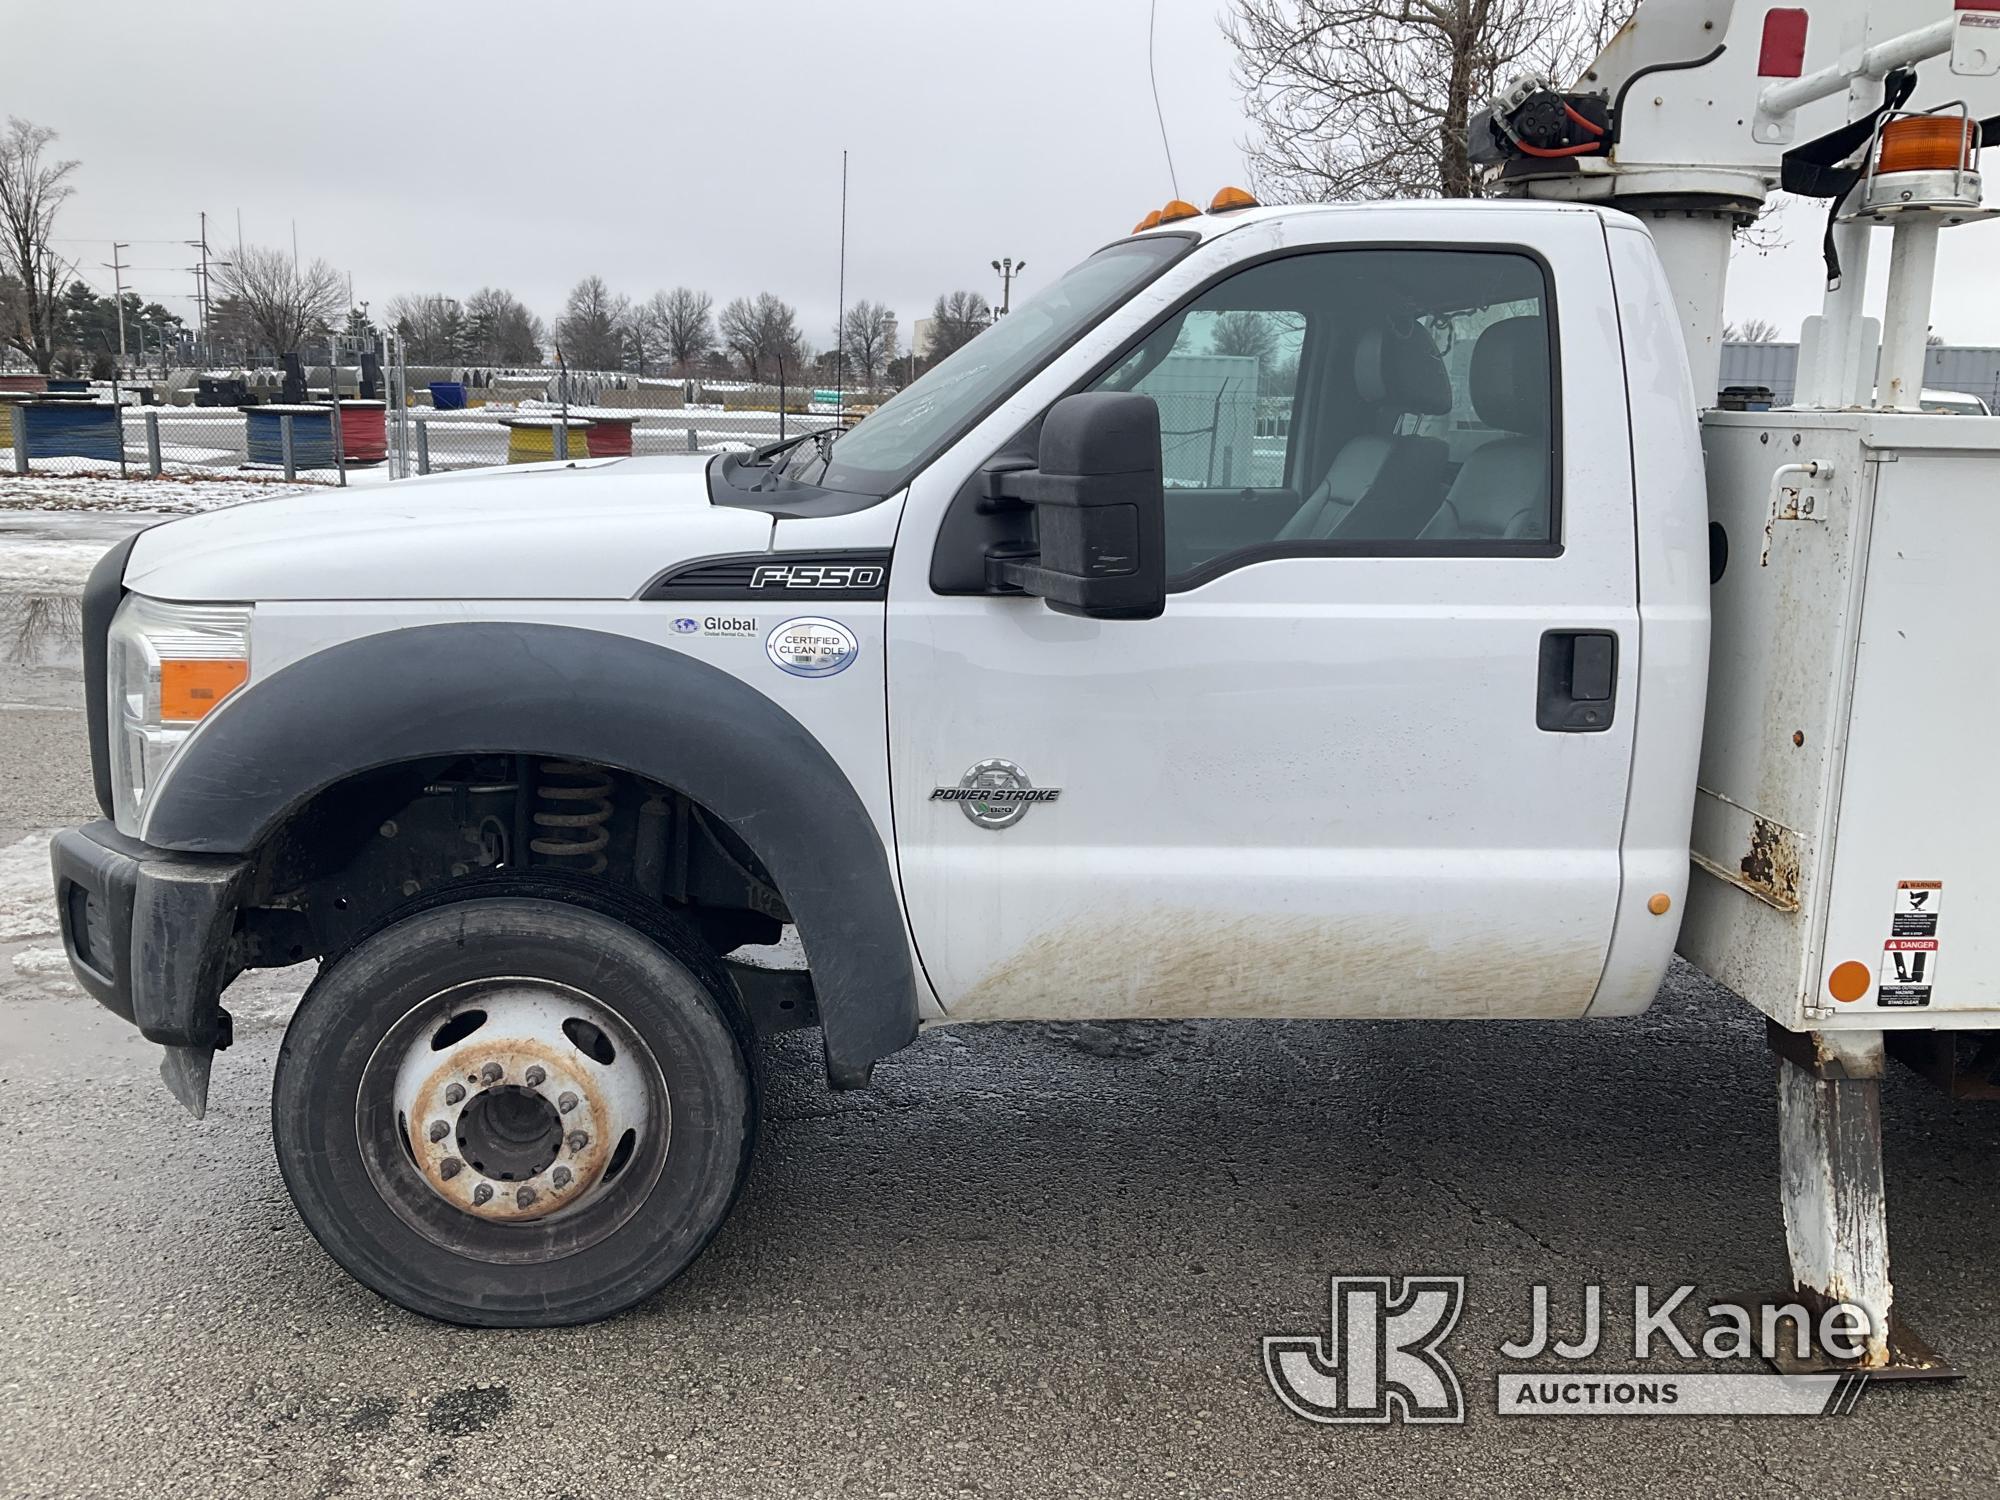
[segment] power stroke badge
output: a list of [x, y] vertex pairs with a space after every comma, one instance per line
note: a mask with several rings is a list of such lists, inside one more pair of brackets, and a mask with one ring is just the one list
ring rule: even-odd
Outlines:
[[955, 786], [937, 786], [928, 800], [958, 804], [965, 817], [977, 827], [995, 831], [1007, 829], [1020, 821], [1030, 807], [1038, 803], [1055, 803], [1061, 796], [1061, 788], [1035, 787], [1018, 765], [1002, 758], [984, 759], [969, 769]]

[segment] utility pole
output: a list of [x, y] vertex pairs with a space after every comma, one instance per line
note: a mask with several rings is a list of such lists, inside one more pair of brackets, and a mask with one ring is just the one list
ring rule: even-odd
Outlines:
[[129, 243], [113, 242], [113, 261], [108, 265], [114, 272], [114, 299], [116, 310], [119, 345], [118, 359], [113, 376], [113, 413], [118, 435], [119, 462], [121, 477], [125, 477], [126, 465], [120, 375], [124, 367], [127, 354], [123, 300], [122, 267], [122, 251], [129, 247]]
[[1012, 257], [991, 261], [992, 269], [1001, 276], [1003, 287], [1003, 298], [999, 316], [1006, 316], [1010, 310], [1011, 282], [1013, 278], [1025, 270], [1025, 258], [1017, 263]]
[[207, 325], [209, 308], [208, 269], [209, 248], [206, 239], [206, 214], [203, 210], [200, 215], [201, 230], [200, 239], [185, 243], [199, 250], [199, 262], [195, 269], [197, 286], [199, 360], [205, 367], [209, 361]]
[[[127, 356], [127, 346], [123, 304], [122, 267], [121, 255], [123, 250], [130, 247], [128, 243], [114, 242], [113, 247], [114, 260], [106, 266], [114, 271], [114, 299], [116, 304], [119, 345], [119, 370], [123, 369]], [[116, 382], [114, 377], [114, 394]]]

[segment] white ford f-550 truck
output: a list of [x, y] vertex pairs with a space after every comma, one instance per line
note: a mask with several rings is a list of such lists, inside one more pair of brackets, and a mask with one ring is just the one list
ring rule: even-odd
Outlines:
[[[1647, 1007], [1676, 948], [1770, 1015], [1779, 1063], [1784, 1217], [1799, 1291], [1868, 1308], [1870, 1366], [1906, 1357], [1891, 1322], [1876, 1090], [1890, 1042], [1944, 1070], [1960, 1035], [2000, 1024], [1993, 810], [1980, 765], [2000, 605], [1984, 574], [2000, 546], [2000, 422], [1917, 411], [1936, 233], [1980, 215], [1976, 110], [1908, 105], [1992, 75], [1975, 11], [1749, 10], [1728, 0], [1652, 0], [1570, 89], [1528, 80], [1474, 122], [1500, 201], [1266, 208], [1226, 191], [1206, 213], [1178, 201], [1082, 262], [850, 430], [748, 455], [579, 461], [248, 505], [143, 531], [102, 560], [84, 600], [91, 743], [103, 821], [58, 835], [53, 860], [66, 941], [81, 985], [166, 1048], [166, 1080], [198, 1115], [237, 973], [317, 960], [276, 1066], [276, 1154], [300, 1212], [336, 1261], [399, 1304], [468, 1324], [561, 1324], [615, 1313], [682, 1271], [727, 1215], [757, 1135], [756, 1032], [817, 1025], [832, 1087], [855, 1088], [926, 1024], [998, 1019], [1241, 1016], [1591, 1019]], [[1843, 272], [1811, 327], [1800, 409], [1710, 414], [1729, 241], [1778, 181], [1826, 200]], [[1879, 396], [1861, 290], [1873, 226], [1895, 233]], [[731, 958], [791, 927], [806, 967], [775, 971]]]

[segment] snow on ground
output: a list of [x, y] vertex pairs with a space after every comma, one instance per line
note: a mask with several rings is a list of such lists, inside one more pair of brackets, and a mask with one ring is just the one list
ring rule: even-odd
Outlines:
[[73, 984], [70, 968], [58, 936], [58, 921], [53, 900], [49, 853], [50, 832], [37, 832], [0, 851], [0, 947], [26, 943], [1, 960], [24, 987], [19, 993], [59, 993]]
[[58, 931], [52, 888], [48, 832], [33, 833], [0, 850], [0, 942], [14, 942], [53, 935]]
[[166, 515], [192, 514], [324, 486], [288, 485], [281, 477], [177, 478], [120, 478], [111, 474], [0, 476], [0, 512], [26, 510], [151, 512]]
[[59, 946], [37, 946], [23, 949], [15, 953], [12, 959], [12, 968], [17, 978], [40, 989], [55, 990], [68, 986], [72, 981], [72, 973], [64, 950]]
[[50, 596], [80, 594], [91, 569], [107, 549], [107, 542], [7, 538], [0, 547], [0, 595]]

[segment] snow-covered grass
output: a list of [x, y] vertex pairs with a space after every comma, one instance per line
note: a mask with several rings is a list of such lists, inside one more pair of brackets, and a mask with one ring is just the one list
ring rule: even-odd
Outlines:
[[114, 471], [108, 474], [0, 476], [0, 513], [20, 511], [89, 511], [146, 512], [167, 515], [193, 514], [324, 486], [289, 485], [280, 477], [208, 477], [118, 478]]

